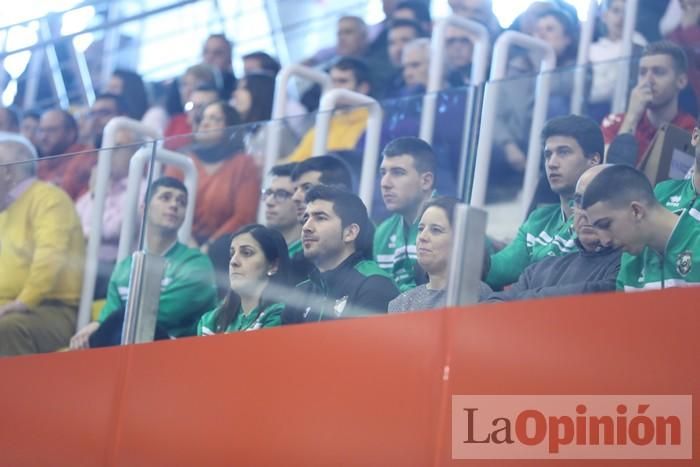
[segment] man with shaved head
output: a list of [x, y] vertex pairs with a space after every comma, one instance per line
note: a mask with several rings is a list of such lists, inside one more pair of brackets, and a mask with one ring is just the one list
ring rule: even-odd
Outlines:
[[621, 248], [625, 253], [622, 258], [620, 271], [617, 281], [617, 289], [632, 291], [688, 286], [700, 282], [700, 226], [689, 209], [678, 215], [668, 210], [656, 200], [651, 184], [643, 173], [624, 164], [606, 167], [592, 177], [581, 198], [581, 206], [600, 238], [601, 245]]
[[574, 199], [573, 212], [577, 251], [563, 256], [551, 256], [527, 267], [516, 283], [503, 292], [495, 292], [486, 299], [491, 302], [517, 300], [610, 291], [615, 290], [616, 282], [620, 267], [621, 250], [613, 245], [602, 245], [596, 231], [590, 223], [586, 214], [580, 207], [583, 193], [590, 182], [606, 165], [599, 165], [588, 170], [580, 178], [577, 184]]

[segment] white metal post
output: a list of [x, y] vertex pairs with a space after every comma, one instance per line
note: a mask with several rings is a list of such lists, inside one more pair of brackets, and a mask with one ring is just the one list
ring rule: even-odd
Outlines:
[[571, 114], [581, 115], [583, 111], [583, 107], [585, 90], [585, 84], [587, 72], [587, 66], [589, 63], [590, 47], [593, 37], [598, 9], [598, 0], [590, 0], [589, 3], [586, 21], [583, 23], [579, 43], [577, 59], [577, 65], [574, 76], [574, 84], [571, 99]]
[[115, 137], [118, 130], [128, 129], [145, 139], [156, 140], [161, 137], [159, 132], [137, 121], [124, 117], [115, 117], [108, 122], [103, 133], [102, 149], [99, 149], [96, 169], [95, 192], [92, 206], [90, 232], [87, 242], [86, 257], [81, 298], [78, 317], [78, 330], [89, 322], [97, 271], [99, 250], [101, 241], [103, 212], [110, 179], [112, 151], [115, 145]]
[[612, 106], [612, 112], [617, 113], [624, 112], [626, 109], [630, 76], [630, 64], [632, 59], [633, 41], [636, 23], [638, 6], [638, 0], [625, 0], [625, 15], [623, 29], [623, 34], [622, 57], [619, 61], [618, 66], [619, 68]]
[[[273, 101], [272, 118], [265, 126], [266, 140], [263, 174], [263, 187], [267, 186], [267, 178], [279, 155], [281, 140], [281, 132], [288, 100], [288, 84], [291, 77], [296, 76], [321, 85], [323, 94], [331, 88], [331, 77], [326, 73], [312, 68], [297, 64], [292, 64], [282, 68], [276, 77], [275, 90]], [[258, 211], [258, 223], [264, 223], [264, 200], [261, 199]]]
[[537, 185], [539, 168], [539, 162], [541, 157], [540, 134], [545, 122], [549, 96], [551, 75], [556, 63], [556, 55], [551, 45], [539, 39], [514, 31], [506, 31], [500, 35], [495, 44], [490, 79], [486, 88], [483, 107], [473, 186], [470, 205], [483, 208], [485, 201], [496, 120], [499, 90], [503, 83], [497, 82], [505, 78], [509, 48], [516, 45], [534, 52], [540, 56], [540, 71], [537, 77], [535, 97], [523, 189], [523, 219]]
[[441, 90], [445, 71], [444, 58], [445, 51], [446, 33], [448, 26], [453, 26], [466, 30], [474, 45], [470, 81], [470, 85], [477, 86], [485, 81], [490, 49], [490, 37], [487, 28], [480, 23], [455, 15], [437, 21], [434, 27], [431, 42], [428, 84], [423, 100], [419, 137], [428, 143], [432, 143], [437, 99], [437, 93]]
[[359, 187], [359, 195], [370, 213], [371, 209], [376, 175], [379, 157], [379, 147], [383, 115], [382, 106], [374, 99], [365, 95], [344, 89], [334, 89], [322, 95], [316, 120], [313, 156], [326, 154], [328, 133], [332, 112], [339, 104], [344, 105], [367, 106], [370, 114], [367, 123], [361, 173]]

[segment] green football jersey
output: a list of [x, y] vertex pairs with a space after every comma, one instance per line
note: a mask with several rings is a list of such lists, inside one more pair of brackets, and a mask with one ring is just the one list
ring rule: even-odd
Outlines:
[[416, 241], [418, 230], [418, 221], [408, 226], [401, 214], [394, 214], [377, 227], [374, 237], [373, 255], [379, 267], [391, 276], [401, 292], [412, 289], [416, 286], [415, 267], [417, 262]]
[[[275, 303], [268, 306], [261, 312], [256, 308], [246, 315], [239, 311], [236, 318], [229, 324], [224, 332], [229, 333], [241, 331], [251, 331], [259, 329], [281, 325], [281, 316], [284, 309], [284, 305], [279, 303]], [[197, 325], [197, 335], [212, 335], [216, 333], [216, 324], [218, 308], [204, 314]]]
[[682, 213], [669, 239], [665, 252], [662, 256], [647, 246], [640, 255], [622, 254], [621, 265], [617, 280], [617, 289], [627, 291], [635, 291], [690, 286], [700, 282], [700, 223], [687, 212]]
[[661, 182], [655, 187], [654, 192], [657, 200], [669, 210], [675, 213], [680, 213], [686, 209], [691, 209], [700, 216], [700, 200], [692, 178], [684, 180], [668, 180]]
[[[166, 265], [161, 285], [159, 308], [157, 322], [173, 337], [195, 335], [197, 322], [203, 313], [213, 308], [216, 303], [216, 294], [214, 270], [209, 257], [198, 250], [176, 242], [165, 254]], [[125, 307], [129, 291], [129, 277], [133, 258], [129, 256], [116, 265], [109, 282], [106, 302], [97, 321], [101, 323], [113, 312]]]
[[485, 282], [495, 290], [499, 290], [509, 284], [516, 282], [520, 275], [527, 266], [549, 256], [562, 256], [577, 251], [573, 226], [573, 214], [567, 220], [559, 204], [545, 206], [535, 209], [521, 226], [514, 240], [505, 248], [491, 256], [491, 263], [488, 275]]

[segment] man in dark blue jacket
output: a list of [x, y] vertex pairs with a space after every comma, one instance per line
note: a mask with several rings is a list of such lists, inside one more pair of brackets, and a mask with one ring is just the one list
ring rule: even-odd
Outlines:
[[286, 299], [287, 306], [283, 314], [283, 324], [310, 322], [368, 315], [387, 312], [388, 302], [398, 295], [398, 290], [391, 277], [372, 260], [373, 227], [363, 203], [356, 195], [326, 186], [315, 186], [306, 195], [306, 209], [302, 231], [302, 243], [304, 255], [315, 267], [308, 280], [298, 285], [295, 293]]

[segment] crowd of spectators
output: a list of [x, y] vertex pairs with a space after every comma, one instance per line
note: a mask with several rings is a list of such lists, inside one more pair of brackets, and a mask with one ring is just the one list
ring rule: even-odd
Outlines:
[[[446, 29], [446, 59], [431, 145], [417, 137], [428, 79], [432, 19], [424, 2], [384, 2], [387, 20], [371, 27], [357, 16], [343, 16], [337, 22], [337, 43], [304, 61], [328, 72], [332, 87], [382, 99], [385, 116], [381, 134], [381, 163], [377, 168], [378, 189], [369, 209], [355, 194], [369, 111], [364, 107], [340, 106], [331, 115], [326, 150], [314, 154], [315, 129], [300, 115], [319, 104], [312, 88], [286, 111], [301, 118], [280, 123], [280, 150], [271, 173], [263, 174], [278, 62], [262, 50], [243, 57], [245, 75], [237, 79], [232, 69], [232, 43], [222, 34], [209, 35], [202, 48], [202, 62], [191, 66], [170, 85], [167, 103], [151, 106], [143, 79], [132, 71], [116, 69], [90, 108], [76, 114], [60, 107], [21, 114], [11, 107], [0, 111], [0, 356], [118, 344], [130, 285], [131, 258], [117, 260], [130, 160], [145, 140], [125, 128], [115, 133], [100, 244], [95, 300], [105, 300], [93, 322], [74, 333], [94, 201], [97, 157], [108, 121], [121, 115], [139, 121], [165, 136], [164, 147], [189, 157], [197, 171], [196, 193], [188, 193], [181, 170], [171, 166], [149, 187], [141, 181], [146, 252], [164, 256], [167, 264], [162, 284], [156, 338], [168, 338], [248, 330], [291, 324], [444, 306], [454, 237], [453, 218], [462, 153], [466, 102], [473, 54], [473, 37], [453, 25]], [[620, 59], [625, 0], [605, 0], [601, 6], [602, 29], [592, 47], [586, 87], [588, 117], [569, 115], [580, 26], [574, 9], [562, 0], [535, 2], [511, 27], [551, 44], [557, 59], [542, 139], [542, 184], [557, 202], [535, 207], [504, 249], [487, 237], [484, 260], [474, 261], [483, 271], [479, 300], [490, 302], [583, 293], [678, 286], [700, 282], [699, 169], [685, 179], [661, 182], [655, 189], [643, 173], [632, 167], [645, 160], [658, 129], [669, 123], [692, 133], [696, 170], [700, 168], [700, 132], [697, 121], [697, 51], [700, 11], [692, 0], [680, 1], [683, 16], [662, 41], [637, 33], [630, 95], [624, 113], [609, 114]], [[508, 59], [508, 80], [502, 82], [490, 185], [513, 191], [524, 171], [534, 95], [535, 59], [517, 47]], [[452, 12], [484, 24], [494, 42], [502, 31], [488, 0], [450, 0]], [[177, 239], [191, 196], [195, 195], [191, 244], [180, 243]], [[612, 149], [621, 135], [634, 137], [635, 149], [621, 156]], [[261, 205], [265, 225], [254, 223]]]

